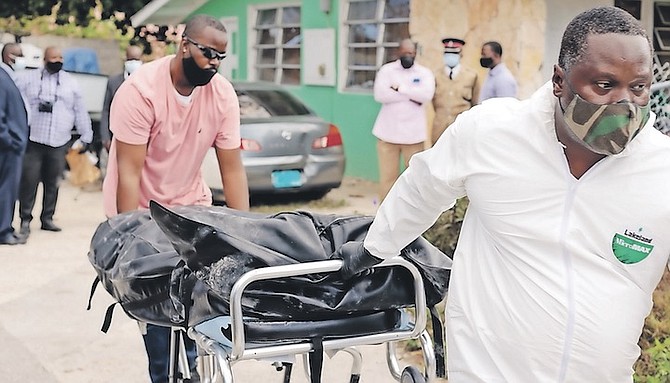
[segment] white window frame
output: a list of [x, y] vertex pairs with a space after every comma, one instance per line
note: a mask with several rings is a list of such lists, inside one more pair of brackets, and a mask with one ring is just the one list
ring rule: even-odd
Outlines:
[[[300, 28], [302, 36], [302, 7], [301, 2], [295, 1], [290, 2], [280, 2], [268, 4], [249, 6], [247, 14], [248, 24], [247, 28], [248, 32], [247, 47], [248, 56], [247, 67], [249, 80], [258, 81], [260, 80], [257, 72], [259, 68], [268, 67], [272, 67], [276, 68], [274, 81], [272, 82], [286, 86], [298, 86], [302, 84], [302, 63], [303, 45], [301, 40], [299, 45], [300, 53], [300, 62], [297, 64], [283, 64], [283, 50], [286, 46], [282, 43], [283, 32], [283, 28], [294, 26]], [[259, 12], [270, 9], [274, 9], [278, 10], [277, 20], [280, 33], [275, 43], [271, 45], [267, 44], [260, 45], [257, 43], [259, 30], [256, 28], [256, 24]], [[301, 19], [300, 23], [295, 25], [291, 24], [281, 25], [281, 19], [283, 8], [296, 7], [300, 9]], [[276, 49], [275, 61], [274, 64], [258, 64], [258, 60], [259, 48], [271, 48]], [[281, 82], [284, 69], [297, 69], [301, 72], [299, 84], [282, 84]]]
[[[348, 21], [349, 4], [366, 0], [347, 0], [340, 2], [340, 25], [342, 25], [339, 36], [340, 44], [339, 66], [341, 75], [339, 76], [338, 87], [341, 91], [356, 93], [372, 93], [373, 88], [353, 87], [347, 86], [350, 69], [366, 69], [376, 72], [384, 63], [384, 54], [386, 49], [395, 49], [399, 45], [397, 41], [383, 42], [386, 24], [401, 22], [407, 22], [409, 28], [411, 14], [406, 18], [398, 18], [384, 19], [384, 10], [387, 0], [377, 0], [377, 7], [374, 19]], [[363, 24], [370, 24], [374, 23], [378, 25], [377, 36], [375, 43], [349, 43], [349, 33], [350, 25]], [[374, 66], [358, 65], [348, 65], [350, 49], [357, 47], [372, 47], [376, 48], [376, 58]], [[413, 0], [406, 0], [410, 3]]]

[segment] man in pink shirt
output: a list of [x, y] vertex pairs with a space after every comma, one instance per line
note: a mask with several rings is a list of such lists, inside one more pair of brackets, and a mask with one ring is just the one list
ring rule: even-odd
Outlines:
[[374, 125], [372, 133], [378, 140], [377, 147], [379, 163], [380, 183], [380, 199], [383, 200], [400, 173], [400, 160], [401, 154], [406, 168], [412, 155], [424, 149], [424, 142], [427, 137], [427, 118], [424, 103], [432, 100], [435, 89], [435, 79], [431, 70], [414, 62], [416, 51], [415, 43], [408, 39], [400, 42], [397, 53], [399, 59], [382, 66], [376, 76], [374, 84], [374, 99], [382, 105]]
[[[227, 47], [227, 36], [224, 26], [211, 16], [197, 15], [188, 21], [176, 55], [163, 58], [142, 66], [120, 86], [112, 102], [110, 114], [110, 126], [113, 136], [107, 172], [103, 187], [104, 207], [106, 215], [110, 217], [120, 213], [147, 208], [151, 199], [168, 206], [183, 205], [211, 205], [211, 192], [204, 182], [200, 168], [208, 149], [214, 146], [217, 154], [226, 202], [229, 207], [241, 210], [249, 210], [249, 198], [246, 175], [240, 156], [240, 120], [238, 99], [231, 83], [216, 73]], [[168, 378], [169, 329], [148, 324], [144, 338], [149, 360], [149, 369], [152, 381], [164, 383]], [[194, 359], [194, 344], [189, 344], [189, 358]]]

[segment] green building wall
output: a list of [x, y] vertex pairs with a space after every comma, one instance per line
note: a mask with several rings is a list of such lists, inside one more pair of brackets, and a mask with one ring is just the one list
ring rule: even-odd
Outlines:
[[[371, 180], [378, 180], [378, 171], [376, 149], [376, 140], [371, 133], [372, 127], [380, 106], [373, 98], [371, 93], [359, 94], [339, 91], [337, 86], [318, 86], [302, 85], [300, 86], [286, 86], [286, 89], [309, 105], [318, 115], [338, 126], [343, 138], [347, 163], [345, 172], [347, 176], [359, 177]], [[204, 13], [218, 18], [225, 17], [237, 17], [239, 29], [239, 67], [234, 80], [249, 80], [247, 51], [249, 26], [247, 13], [250, 6], [279, 4], [284, 5], [284, 1], [268, 0], [224, 0], [211, 0], [193, 13]], [[333, 1], [330, 13], [326, 13], [320, 10], [320, 1], [310, 0], [301, 0], [301, 26], [302, 30], [317, 28], [333, 28], [337, 39], [339, 39], [339, 8], [338, 1]], [[302, 53], [303, 62], [306, 55], [320, 53], [316, 52], [306, 52], [303, 48]], [[337, 65], [338, 82], [346, 73], [339, 72], [339, 65]], [[340, 52], [336, 51], [336, 64]], [[336, 47], [340, 47], [340, 42], [336, 40]]]

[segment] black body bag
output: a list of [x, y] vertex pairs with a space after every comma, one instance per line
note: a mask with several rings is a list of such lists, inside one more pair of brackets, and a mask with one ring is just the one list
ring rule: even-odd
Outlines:
[[[344, 216], [317, 214], [301, 211], [285, 212], [269, 215], [241, 212], [223, 207], [185, 206], [167, 209], [152, 201], [150, 211], [139, 211], [118, 215], [99, 225], [92, 239], [89, 258], [98, 275], [91, 292], [99, 280], [131, 318], [163, 326], [193, 326], [211, 318], [229, 314], [229, 296], [231, 287], [244, 272], [261, 267], [295, 264], [328, 259], [334, 251], [348, 241], [363, 241], [373, 217], [356, 215]], [[412, 276], [403, 268], [383, 267], [343, 282], [338, 273], [316, 274], [254, 282], [245, 291], [243, 302], [243, 315], [268, 320], [307, 320], [334, 319], [412, 305], [414, 301]], [[418, 268], [424, 280], [427, 305], [435, 305], [446, 296], [452, 260], [420, 236], [402, 251], [402, 256]], [[109, 326], [113, 304], [108, 311], [103, 331]]]

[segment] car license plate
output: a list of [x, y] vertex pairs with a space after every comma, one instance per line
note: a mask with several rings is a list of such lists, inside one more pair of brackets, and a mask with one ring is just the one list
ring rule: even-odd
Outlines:
[[275, 188], [283, 188], [300, 187], [303, 183], [302, 176], [302, 172], [299, 170], [280, 170], [271, 172], [271, 177], [272, 183]]

